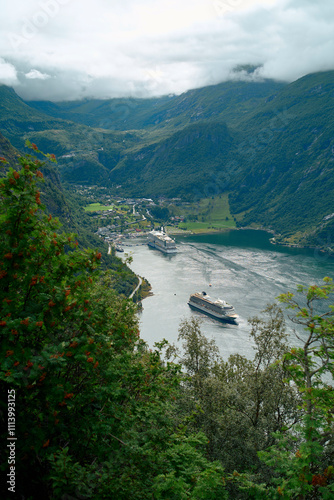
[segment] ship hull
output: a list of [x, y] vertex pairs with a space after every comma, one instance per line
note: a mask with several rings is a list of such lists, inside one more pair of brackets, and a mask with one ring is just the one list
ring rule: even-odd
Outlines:
[[202, 313], [221, 322], [226, 323], [237, 325], [238, 323], [236, 318], [230, 317], [226, 315], [222, 316], [223, 315], [216, 314], [213, 312], [203, 308], [199, 305], [192, 304], [189, 300], [188, 304], [190, 308], [194, 310]]

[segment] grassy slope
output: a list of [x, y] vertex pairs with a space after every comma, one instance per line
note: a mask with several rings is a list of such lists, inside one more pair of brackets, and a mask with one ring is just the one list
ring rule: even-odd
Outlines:
[[[235, 228], [236, 226], [235, 222], [229, 208], [228, 194], [226, 193], [218, 196], [202, 199], [197, 204], [191, 204], [186, 207], [169, 207], [171, 212], [175, 215], [186, 217], [186, 221], [179, 223], [178, 227], [181, 229], [190, 231], [194, 233], [212, 232], [227, 229]], [[168, 232], [173, 233], [173, 227], [168, 227]]]

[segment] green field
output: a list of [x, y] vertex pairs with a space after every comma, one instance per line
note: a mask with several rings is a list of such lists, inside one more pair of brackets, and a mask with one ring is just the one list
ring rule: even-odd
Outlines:
[[178, 228], [190, 231], [194, 233], [200, 233], [216, 231], [220, 231], [224, 229], [235, 228], [236, 224], [230, 212], [228, 198], [228, 194], [223, 194], [212, 198], [203, 199], [197, 204], [193, 204], [185, 209], [182, 209], [182, 215], [186, 217], [186, 222], [179, 222]]
[[88, 205], [83, 209], [87, 212], [94, 211], [103, 211], [111, 209], [113, 209], [113, 205], [109, 206], [106, 206], [99, 203], [93, 203]]

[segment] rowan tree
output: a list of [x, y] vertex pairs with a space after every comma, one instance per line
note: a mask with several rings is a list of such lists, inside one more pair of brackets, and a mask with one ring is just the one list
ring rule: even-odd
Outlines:
[[[75, 235], [62, 233], [59, 221], [46, 213], [40, 199], [40, 191], [43, 180], [43, 162], [30, 155], [20, 158], [20, 170], [10, 169], [0, 183], [0, 236], [2, 241], [0, 263], [0, 386], [2, 395], [13, 389], [16, 393], [16, 459], [17, 494], [25, 498], [69, 498], [124, 499], [171, 498], [177, 489], [180, 498], [202, 498], [225, 497], [223, 470], [219, 463], [210, 464], [204, 456], [207, 437], [199, 434], [191, 436], [184, 427], [176, 425], [173, 416], [181, 377], [179, 365], [162, 362], [159, 347], [151, 352], [140, 338], [134, 304], [112, 290], [113, 275], [97, 272], [101, 254], [95, 250], [78, 250]], [[6, 422], [7, 402], [7, 398], [1, 400], [2, 421]], [[8, 463], [5, 459], [0, 467], [6, 480]], [[53, 155], [44, 155], [46, 161], [54, 160]], [[38, 155], [42, 154], [35, 145], [30, 145]], [[8, 434], [4, 431], [1, 436], [5, 441]]]

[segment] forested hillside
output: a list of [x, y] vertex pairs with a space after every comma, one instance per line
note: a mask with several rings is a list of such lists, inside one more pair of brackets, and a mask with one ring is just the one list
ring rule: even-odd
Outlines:
[[332, 221], [323, 219], [334, 212], [334, 189], [333, 178], [334, 156], [333, 152], [334, 110], [334, 71], [307, 76], [281, 90], [279, 94], [261, 107], [251, 118], [240, 123], [245, 133], [244, 140], [239, 146], [239, 151], [244, 159], [245, 167], [239, 178], [239, 186], [235, 185], [230, 199], [232, 211], [246, 212], [242, 224], [261, 223], [266, 227], [271, 227], [285, 236], [292, 236], [291, 241], [300, 241], [305, 244], [309, 241], [317, 239], [317, 235], [321, 230], [325, 241], [333, 241]]
[[194, 193], [203, 182], [203, 178], [208, 178], [212, 172], [218, 172], [237, 154], [237, 145], [227, 126], [223, 123], [209, 122], [203, 122], [187, 126], [175, 132], [171, 136], [156, 143], [142, 148], [138, 151], [128, 153], [112, 172], [112, 178], [114, 182], [121, 184], [124, 191], [134, 196], [147, 196], [152, 192], [155, 196], [163, 195], [171, 197], [176, 196], [181, 196], [192, 201], [194, 197]]
[[[63, 230], [73, 232], [77, 235], [77, 240], [80, 248], [97, 248], [101, 253], [101, 257], [102, 267], [107, 268], [113, 273], [113, 288], [119, 292], [129, 296], [137, 284], [137, 277], [122, 260], [116, 257], [114, 250], [108, 255], [108, 245], [87, 228], [88, 224], [85, 225], [86, 214], [78, 207], [76, 202], [70, 194], [64, 191], [55, 161], [50, 161], [54, 156], [49, 154], [45, 161], [45, 157], [40, 154], [39, 157], [41, 174], [44, 181], [40, 189], [40, 198], [49, 213], [60, 220]], [[5, 175], [10, 167], [17, 170], [19, 166], [18, 161], [20, 154], [0, 132], [0, 157], [5, 158], [6, 162], [2, 167], [0, 171], [1, 176]], [[35, 146], [35, 152], [39, 149]]]

